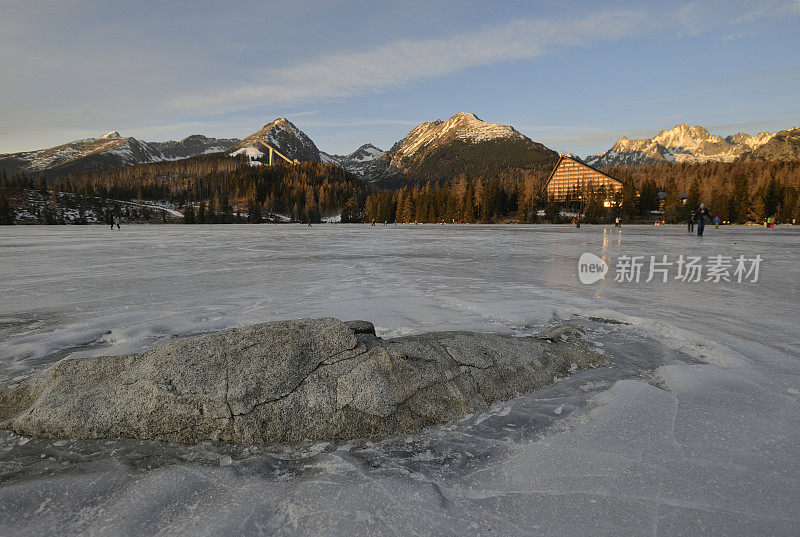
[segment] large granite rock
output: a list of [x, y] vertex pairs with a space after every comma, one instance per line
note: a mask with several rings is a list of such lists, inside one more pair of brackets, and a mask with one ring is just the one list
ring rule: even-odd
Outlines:
[[572, 328], [562, 326], [543, 337], [522, 338], [470, 332], [442, 332], [384, 340], [376, 337], [371, 323], [360, 321], [346, 323], [330, 318], [267, 323], [172, 341], [141, 354], [67, 359], [11, 388], [0, 388], [0, 427], [30, 436], [87, 438], [126, 437], [156, 439], [193, 443], [209, 440], [237, 443], [253, 443], [380, 436], [414, 432], [425, 426], [456, 420], [496, 401], [509, 399], [553, 382], [573, 369], [602, 363], [603, 357], [592, 352]]

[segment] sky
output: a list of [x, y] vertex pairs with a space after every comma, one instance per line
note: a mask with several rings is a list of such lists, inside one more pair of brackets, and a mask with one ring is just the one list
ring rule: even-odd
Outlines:
[[0, 153], [44, 148], [113, 131], [147, 141], [181, 139], [191, 134], [243, 138], [278, 117], [287, 117], [328, 153], [347, 154], [368, 141], [386, 150], [417, 124], [469, 111], [486, 121], [511, 125], [527, 136], [558, 151], [586, 155], [607, 150], [618, 137], [643, 138], [685, 122], [704, 126], [716, 134], [783, 130], [800, 124], [800, 0], [658, 2], [480, 1], [270, 1], [244, 2], [0, 0]]

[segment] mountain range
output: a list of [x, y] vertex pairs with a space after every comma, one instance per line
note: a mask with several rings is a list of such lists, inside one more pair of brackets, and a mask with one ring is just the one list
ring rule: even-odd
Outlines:
[[314, 142], [301, 130], [286, 118], [278, 118], [258, 131], [245, 138], [229, 148], [227, 152], [229, 156], [236, 156], [245, 155], [252, 160], [267, 157], [270, 146], [288, 158], [303, 161], [330, 163], [340, 166], [360, 177], [366, 176], [368, 170], [375, 160], [381, 157], [385, 152], [370, 143], [364, 144], [355, 151], [347, 155], [336, 155], [320, 151]]
[[[556, 163], [559, 153], [523, 135], [511, 126], [485, 122], [472, 113], [458, 113], [445, 120], [438, 119], [418, 125], [386, 152], [368, 142], [346, 156], [321, 152], [312, 139], [286, 118], [279, 118], [243, 139], [218, 139], [195, 134], [179, 141], [145, 142], [132, 137], [122, 137], [116, 130], [96, 138], [78, 140], [48, 149], [0, 155], [0, 168], [8, 172], [43, 173], [50, 176], [104, 168], [183, 159], [208, 153], [222, 153], [232, 156], [246, 155], [253, 165], [266, 158], [270, 146], [292, 160], [332, 163], [368, 181], [388, 186], [419, 182], [446, 180], [461, 174], [491, 176], [508, 169], [548, 168]], [[629, 139], [623, 136], [606, 152], [588, 156], [584, 161], [596, 167], [619, 165], [631, 166], [660, 162], [729, 162], [737, 160], [800, 160], [800, 127], [772, 133], [762, 132], [755, 136], [739, 133], [724, 137], [711, 134], [704, 127], [681, 124], [648, 139]]]
[[360, 177], [367, 177], [371, 172], [375, 162], [383, 156], [386, 152], [370, 143], [366, 143], [353, 152], [347, 155], [338, 155], [321, 152], [320, 155], [323, 162], [328, 163], [332, 163], [340, 166]]
[[4, 169], [9, 173], [23, 172], [28, 174], [45, 173], [49, 175], [64, 174], [98, 169], [181, 159], [202, 154], [220, 152], [237, 142], [237, 139], [222, 139], [210, 138], [200, 135], [192, 135], [180, 141], [154, 142], [144, 142], [132, 137], [123, 137], [115, 130], [96, 138], [83, 139], [46, 149], [0, 155], [0, 169]]
[[286, 118], [279, 118], [235, 145], [227, 153], [232, 156], [247, 154], [251, 159], [263, 157], [271, 146], [290, 158], [306, 161], [318, 161], [335, 164], [368, 181], [380, 183], [397, 183], [444, 180], [462, 173], [492, 173], [509, 168], [529, 168], [540, 164], [552, 165], [557, 159], [559, 154], [523, 135], [510, 126], [484, 122], [472, 113], [458, 113], [444, 121], [440, 119], [418, 125], [388, 151], [384, 151], [368, 142], [349, 155], [338, 155], [321, 152], [310, 138]]
[[684, 123], [667, 130], [663, 130], [652, 138], [638, 139], [620, 138], [608, 151], [588, 156], [585, 161], [592, 166], [601, 167], [616, 165], [632, 166], [662, 162], [685, 162], [694, 163], [717, 162], [732, 162], [738, 160], [763, 159], [772, 160], [795, 160], [800, 158], [800, 144], [796, 143], [800, 132], [797, 128], [775, 133], [762, 132], [754, 136], [742, 132], [724, 137], [712, 134], [705, 128]]

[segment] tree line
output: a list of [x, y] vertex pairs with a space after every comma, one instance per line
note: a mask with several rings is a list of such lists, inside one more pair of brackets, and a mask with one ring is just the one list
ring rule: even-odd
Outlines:
[[763, 222], [766, 217], [773, 217], [779, 222], [789, 222], [800, 219], [800, 161], [743, 161], [727, 163], [663, 163], [632, 167], [615, 166], [603, 170], [608, 174], [636, 187], [643, 194], [645, 185], [656, 185], [659, 191], [667, 193], [664, 199], [664, 219], [672, 223], [684, 221], [688, 212], [703, 202], [714, 215], [732, 223]]
[[[563, 204], [547, 199], [543, 192], [550, 168], [507, 169], [487, 175], [462, 173], [448, 181], [427, 182], [377, 189], [333, 164], [306, 162], [292, 165], [256, 166], [242, 158], [207, 155], [176, 161], [78, 173], [47, 180], [22, 174], [0, 174], [0, 223], [13, 223], [20, 210], [20, 192], [38, 191], [40, 199], [50, 199], [46, 208], [38, 209], [42, 222], [60, 223], [56, 207], [66, 199], [79, 211], [112, 206], [103, 201], [160, 201], [182, 209], [187, 223], [227, 223], [268, 221], [277, 215], [297, 221], [318, 222], [324, 217], [340, 214], [343, 222], [454, 222], [475, 223], [561, 221], [561, 211], [578, 208], [589, 222], [606, 222], [620, 215], [628, 221], [663, 219], [670, 222], [684, 222], [687, 213], [702, 202], [719, 218], [735, 223], [758, 222], [772, 215], [779, 223], [800, 219], [800, 162], [746, 162], [691, 164], [667, 163], [630, 167], [610, 167], [603, 170], [624, 183], [623, 189], [612, 197], [602, 190], [590, 188]], [[69, 197], [54, 196], [54, 192], [69, 193]], [[605, 206], [610, 196], [615, 203]]]
[[143, 202], [147, 200], [164, 202], [194, 213], [193, 221], [205, 223], [230, 223], [240, 221], [260, 222], [268, 215], [283, 215], [296, 221], [319, 222], [322, 217], [338, 214], [348, 207], [351, 211], [350, 219], [363, 220], [363, 206], [369, 187], [353, 175], [334, 165], [310, 162], [289, 165], [261, 166], [252, 165], [245, 159], [209, 155], [174, 161], [78, 173], [47, 180], [43, 177], [33, 178], [20, 173], [9, 178], [4, 172], [0, 179], [2, 190], [24, 189], [72, 193], [84, 200], [102, 199]]

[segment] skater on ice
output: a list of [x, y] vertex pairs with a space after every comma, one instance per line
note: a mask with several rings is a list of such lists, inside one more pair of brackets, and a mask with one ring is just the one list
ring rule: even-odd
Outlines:
[[711, 217], [710, 213], [703, 203], [701, 203], [695, 217], [697, 222], [697, 235], [701, 237], [703, 236], [704, 229], [705, 225], [705, 219], [708, 218], [710, 219]]

